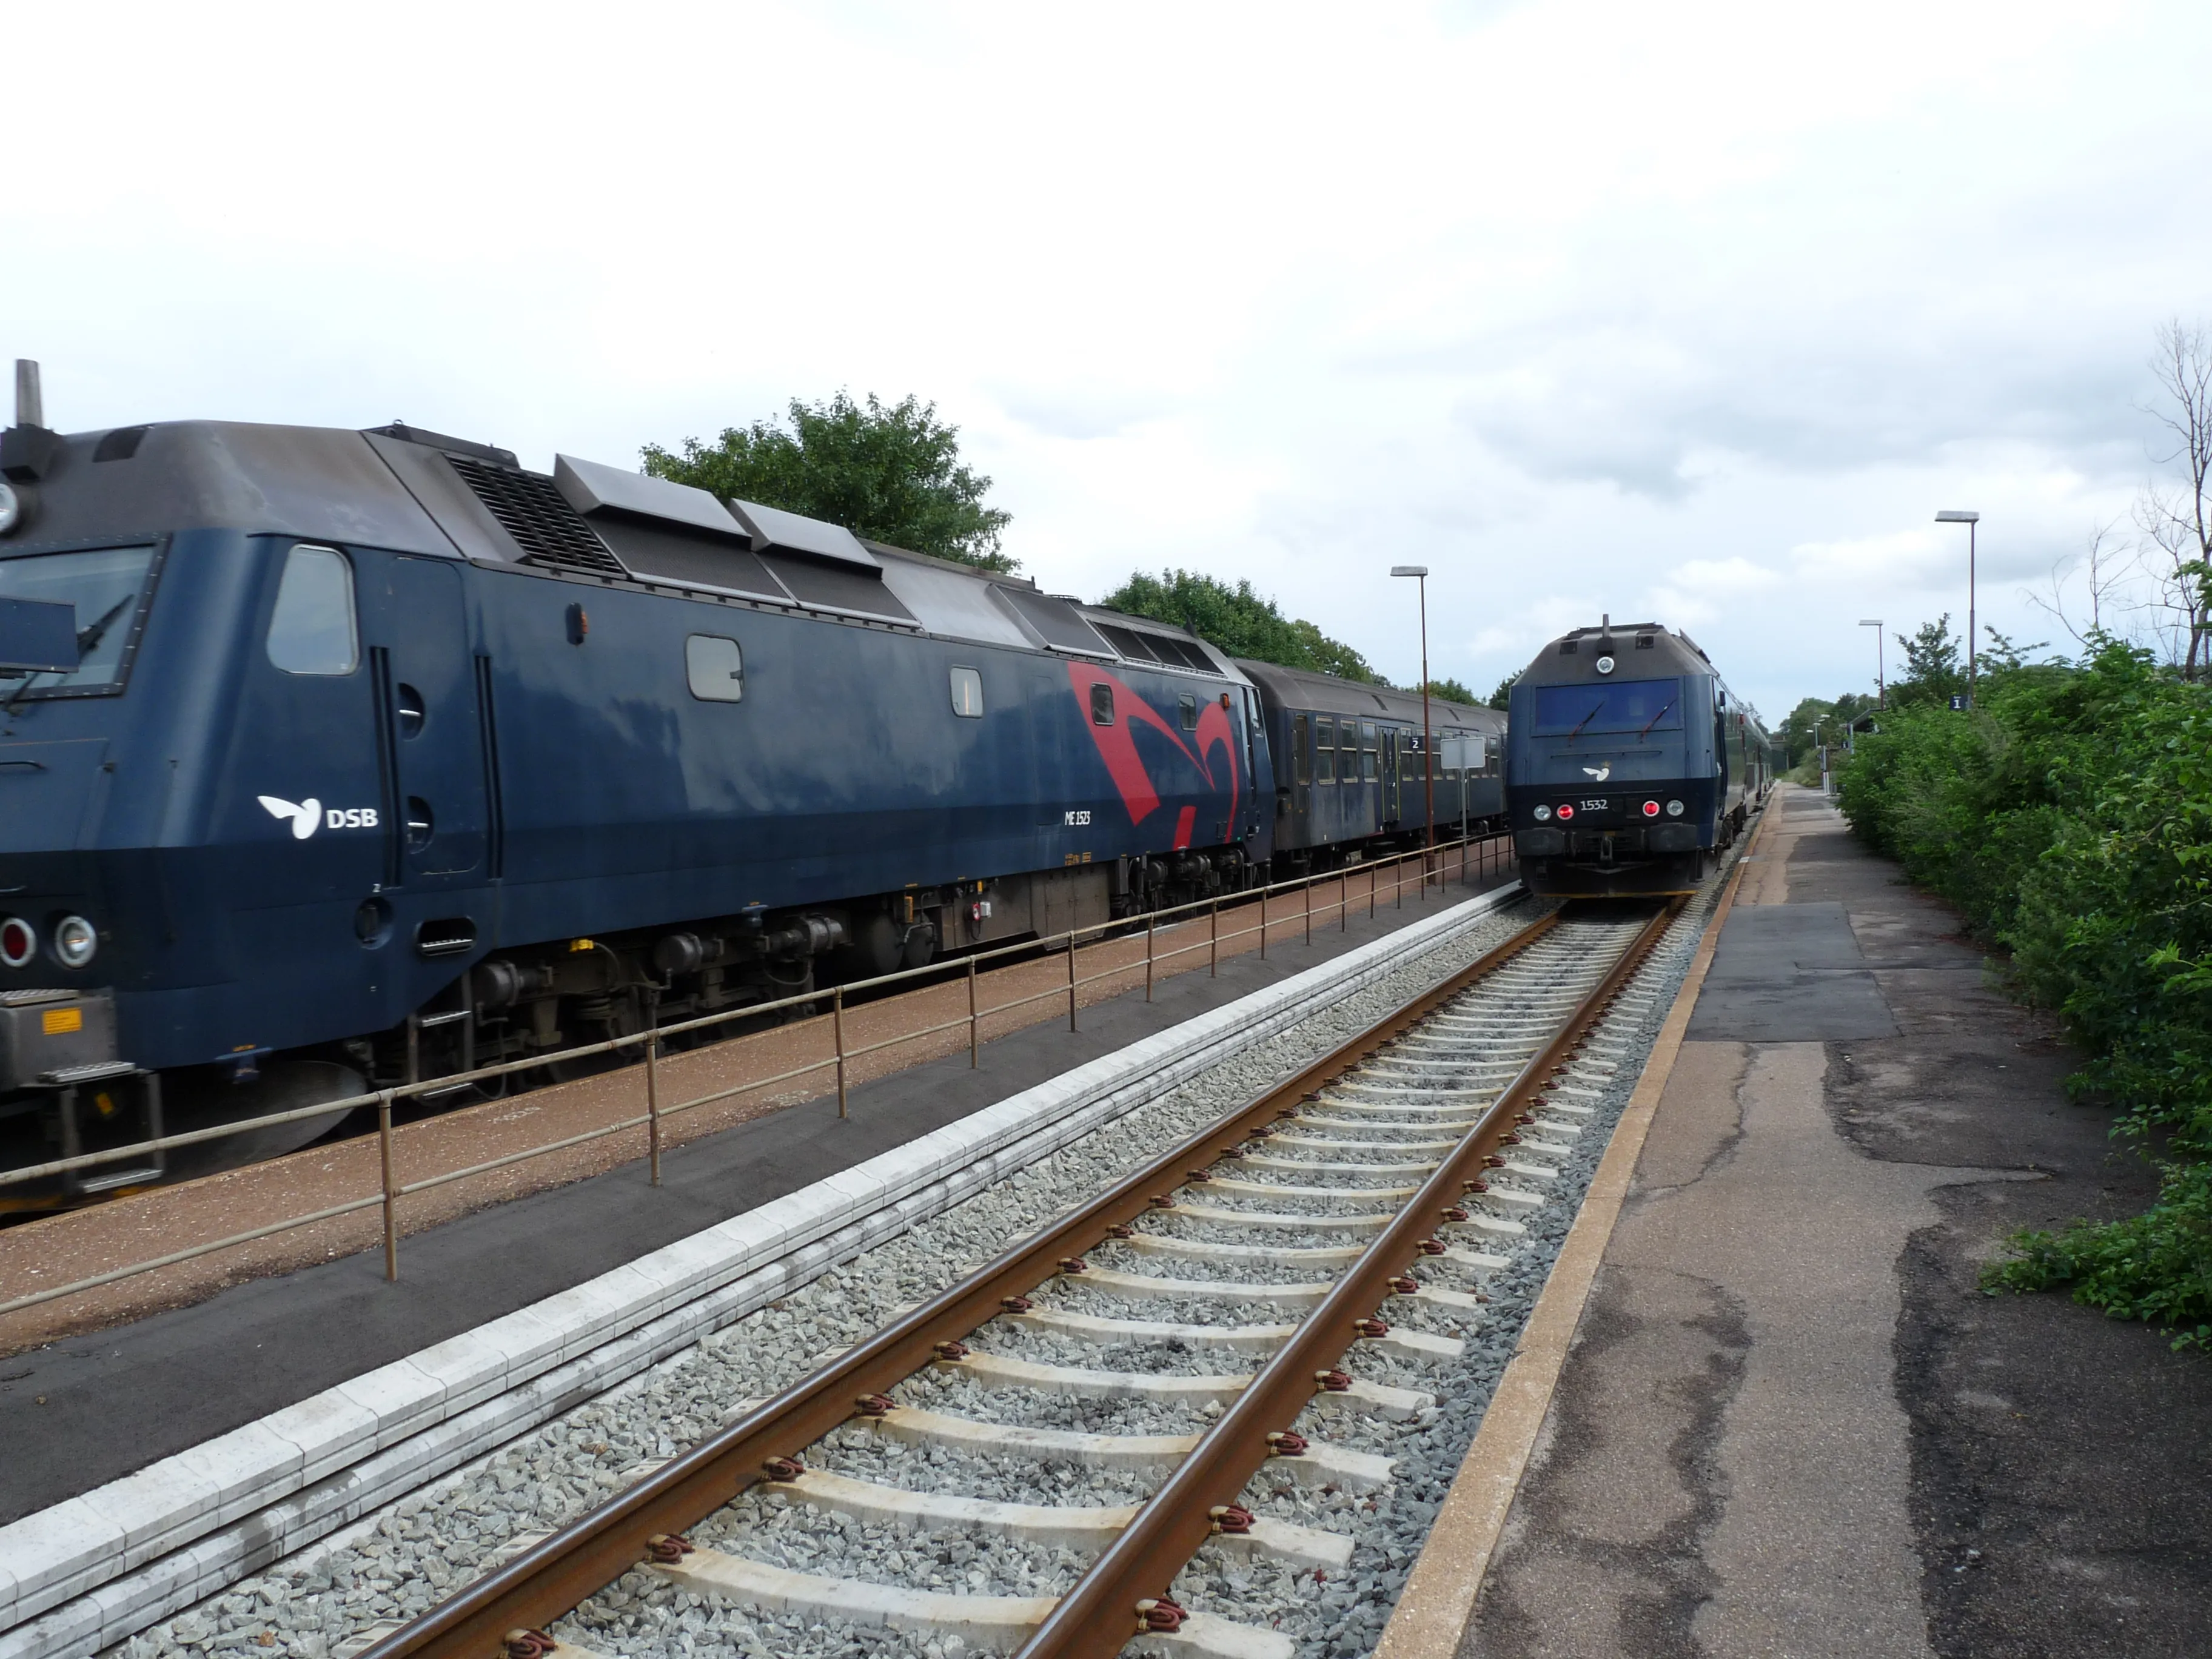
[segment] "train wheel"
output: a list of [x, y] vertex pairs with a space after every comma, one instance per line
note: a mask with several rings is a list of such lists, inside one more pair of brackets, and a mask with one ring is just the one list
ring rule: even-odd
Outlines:
[[[213, 1127], [367, 1093], [367, 1085], [359, 1073], [333, 1061], [276, 1059], [264, 1063], [257, 1080], [240, 1085], [210, 1066], [177, 1075], [165, 1090], [165, 1127], [173, 1133]], [[165, 1178], [171, 1181], [187, 1179], [282, 1156], [306, 1146], [338, 1126], [350, 1113], [343, 1109], [265, 1128], [243, 1128], [234, 1134], [178, 1149], [171, 1153]]]

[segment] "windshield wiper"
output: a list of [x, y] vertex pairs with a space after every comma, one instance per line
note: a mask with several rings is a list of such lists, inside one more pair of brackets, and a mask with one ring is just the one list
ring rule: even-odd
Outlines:
[[[81, 660], [99, 645], [107, 629], [118, 617], [134, 603], [138, 595], [132, 593], [125, 596], [91, 624], [77, 632], [76, 641]], [[18, 714], [23, 699], [42, 675], [39, 672], [32, 672], [24, 676], [21, 684], [14, 690], [0, 710], [0, 716], [12, 719]]]
[[1605, 700], [1601, 697], [1567, 734], [1567, 738], [1571, 743], [1589, 722], [1605, 707]]
[[1638, 732], [1639, 742], [1671, 708], [1675, 699], [1670, 698], [1643, 728]]
[[119, 600], [92, 624], [77, 633], [77, 645], [81, 659], [97, 647], [107, 629], [118, 616], [135, 601], [137, 594], [131, 594]]

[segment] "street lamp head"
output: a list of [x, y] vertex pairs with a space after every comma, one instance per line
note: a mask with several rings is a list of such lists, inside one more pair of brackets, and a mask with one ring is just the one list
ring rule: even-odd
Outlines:
[[1936, 516], [1936, 521], [1941, 523], [1977, 523], [1980, 515], [1978, 511], [1962, 510], [1939, 510]]
[[1418, 565], [1400, 565], [1393, 567], [1390, 573], [1393, 577], [1405, 577], [1425, 578], [1429, 573], [1428, 567]]
[[1881, 619], [1861, 619], [1857, 624], [1863, 627], [1874, 627], [1878, 628], [1883, 625]]

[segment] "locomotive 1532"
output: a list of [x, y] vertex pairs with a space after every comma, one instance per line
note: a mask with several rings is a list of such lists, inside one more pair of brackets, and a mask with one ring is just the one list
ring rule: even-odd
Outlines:
[[1607, 617], [1596, 628], [1577, 629], [1547, 645], [1512, 688], [1509, 708], [1508, 806], [1524, 884], [1536, 893], [1593, 896], [1688, 892], [1765, 800], [1771, 783], [1769, 744], [1755, 711], [1732, 695], [1705, 655], [1686, 635], [1652, 623], [1613, 625]]

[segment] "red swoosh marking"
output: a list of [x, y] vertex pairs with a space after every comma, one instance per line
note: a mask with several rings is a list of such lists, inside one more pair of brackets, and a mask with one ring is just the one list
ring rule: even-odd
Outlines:
[[[1217, 702], [1209, 702], [1200, 712], [1195, 753], [1178, 732], [1120, 678], [1089, 662], [1072, 659], [1066, 666], [1081, 715], [1088, 723], [1091, 687], [1101, 682], [1115, 688], [1117, 721], [1109, 727], [1090, 723], [1089, 729], [1133, 824], [1142, 823], [1161, 803], [1136, 749], [1133, 728], [1139, 722], [1164, 734], [1212, 787], [1218, 787], [1209, 760], [1213, 744], [1219, 744], [1226, 763], [1232, 825], [1239, 792], [1233, 736], [1227, 714]], [[1184, 808], [1176, 847], [1188, 847], [1196, 808]]]

